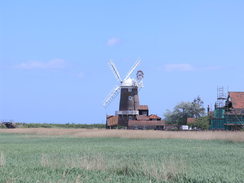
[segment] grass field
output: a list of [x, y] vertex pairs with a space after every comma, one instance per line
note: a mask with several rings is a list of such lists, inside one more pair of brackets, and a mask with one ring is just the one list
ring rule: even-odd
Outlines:
[[30, 130], [23, 129], [11, 130], [5, 129], [0, 131], [0, 182], [4, 182], [8, 183], [15, 182], [23, 183], [34, 182], [60, 183], [67, 182], [89, 182], [93, 183], [122, 182], [148, 182], [197, 182], [206, 183], [210, 182], [214, 183], [219, 182], [244, 182], [244, 151], [243, 132], [216, 132], [215, 134], [204, 132], [171, 132], [137, 131], [115, 130], [87, 130], [47, 129], [51, 131], [29, 129]]

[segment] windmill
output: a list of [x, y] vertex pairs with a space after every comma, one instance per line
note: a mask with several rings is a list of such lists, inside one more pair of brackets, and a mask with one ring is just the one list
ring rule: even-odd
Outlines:
[[139, 89], [143, 87], [143, 80], [144, 74], [141, 70], [137, 71], [137, 74], [135, 79], [131, 78], [131, 74], [133, 73], [140, 63], [142, 61], [138, 60], [132, 67], [127, 74], [123, 80], [122, 80], [120, 75], [115, 65], [111, 60], [109, 63], [109, 65], [117, 81], [119, 82], [117, 86], [113, 88], [113, 89], [105, 99], [103, 105], [105, 107], [107, 107], [120, 92], [120, 96], [119, 111], [115, 112], [118, 117], [118, 124], [122, 126], [127, 126], [128, 122], [128, 120], [132, 120], [136, 118], [136, 117], [139, 113], [137, 109], [139, 105], [139, 101], [138, 90]]

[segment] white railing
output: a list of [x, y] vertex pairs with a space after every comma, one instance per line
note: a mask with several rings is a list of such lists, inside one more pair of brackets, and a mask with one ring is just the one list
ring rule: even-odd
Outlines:
[[135, 110], [129, 110], [125, 111], [116, 111], [116, 115], [139, 115], [139, 111]]

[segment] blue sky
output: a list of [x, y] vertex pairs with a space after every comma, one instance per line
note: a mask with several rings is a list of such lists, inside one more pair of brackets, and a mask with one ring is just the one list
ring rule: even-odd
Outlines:
[[202, 97], [206, 105], [213, 106], [216, 99], [216, 86], [223, 86], [232, 91], [244, 91], [244, 1], [205, 0], [201, 1], [160, 1], [127, 0], [121, 1], [83, 1], [73, 0], [69, 1], [53, 0], [32, 1], [2, 0], [0, 4], [0, 120], [11, 120], [23, 122], [64, 123], [105, 123], [105, 114], [113, 114], [118, 108], [118, 96], [105, 110], [102, 106], [103, 100], [117, 82], [109, 68], [107, 63], [111, 58], [117, 66], [120, 73], [123, 77], [137, 59], [141, 57], [142, 63], [138, 68], [145, 72], [144, 87], [140, 92], [140, 103], [149, 105], [150, 112], [162, 116], [166, 109], [171, 109], [181, 101], [191, 101], [198, 96]]

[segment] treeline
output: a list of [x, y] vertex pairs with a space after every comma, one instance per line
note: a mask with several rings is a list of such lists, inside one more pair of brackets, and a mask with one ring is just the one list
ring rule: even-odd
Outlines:
[[[204, 103], [200, 97], [199, 96], [196, 98], [191, 102], [182, 102], [177, 105], [172, 109], [174, 110], [167, 110], [164, 114], [164, 120], [165, 120], [167, 124], [172, 124], [178, 127], [178, 129], [183, 125], [187, 125], [193, 128], [199, 129], [202, 130], [207, 130], [209, 129], [210, 119], [208, 115], [208, 112], [207, 114], [203, 105]], [[188, 118], [192, 118], [195, 120], [189, 123], [188, 123]]]
[[105, 128], [105, 124], [76, 124], [72, 123], [60, 124], [42, 123], [14, 123], [16, 128], [84, 128], [88, 129], [97, 128]]

